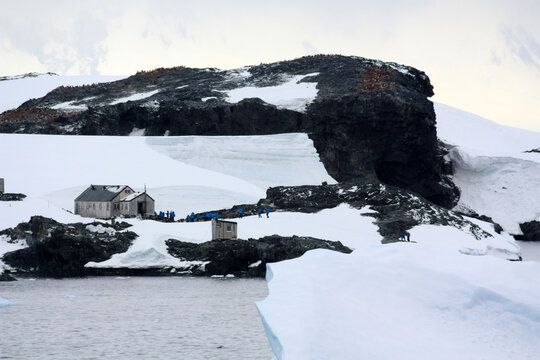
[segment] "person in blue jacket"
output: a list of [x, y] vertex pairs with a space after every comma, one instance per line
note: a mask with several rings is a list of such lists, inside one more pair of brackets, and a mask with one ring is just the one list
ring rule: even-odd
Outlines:
[[262, 210], [259, 206], [258, 211], [258, 217], [261, 218], [262, 212]]
[[267, 218], [269, 218], [269, 211], [270, 213], [269, 208], [266, 208], [266, 212], [265, 210]]
[[243, 216], [243, 209], [241, 206], [238, 211], [240, 218], [244, 217]]

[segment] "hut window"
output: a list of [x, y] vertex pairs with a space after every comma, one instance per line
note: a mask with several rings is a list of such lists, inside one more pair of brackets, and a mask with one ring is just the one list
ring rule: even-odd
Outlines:
[[229, 232], [233, 231], [232, 230], [232, 226], [231, 225], [227, 225], [226, 227], [226, 231]]

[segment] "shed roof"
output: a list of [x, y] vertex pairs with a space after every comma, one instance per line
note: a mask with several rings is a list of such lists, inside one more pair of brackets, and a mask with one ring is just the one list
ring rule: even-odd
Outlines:
[[[127, 196], [120, 201], [124, 202], [128, 202], [133, 200], [146, 193], [147, 192], [134, 192], [134, 193]], [[146, 194], [148, 198], [153, 199], [151, 200], [155, 201], [152, 197], [147, 194]]]
[[213, 222], [220, 223], [224, 223], [233, 224], [237, 225], [237, 222], [229, 221], [218, 219], [212, 219]]
[[124, 185], [92, 185], [88, 188], [75, 199], [75, 201], [85, 201], [104, 202], [111, 201], [128, 186]]

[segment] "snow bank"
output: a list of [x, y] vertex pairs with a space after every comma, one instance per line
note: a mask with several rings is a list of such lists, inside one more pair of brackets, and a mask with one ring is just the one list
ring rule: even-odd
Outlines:
[[540, 133], [500, 125], [475, 115], [441, 104], [435, 104], [438, 136], [444, 141], [455, 146], [449, 153], [448, 158], [453, 161], [455, 172], [453, 181], [461, 189], [461, 197], [457, 208], [470, 208], [478, 213], [489, 216], [507, 231], [514, 234], [520, 234], [519, 223], [534, 220], [540, 220], [540, 210], [537, 203], [540, 196], [540, 154], [524, 152], [540, 148]]
[[475, 156], [474, 151], [459, 147], [451, 150], [448, 157], [453, 161], [455, 169], [454, 182], [461, 190], [461, 196], [458, 206], [472, 209], [481, 214], [487, 215], [502, 226], [504, 230], [514, 234], [521, 234], [519, 223], [534, 220], [540, 220], [540, 210], [538, 206], [540, 197], [540, 163], [512, 157]]
[[166, 267], [177, 267], [186, 268], [193, 265], [203, 265], [205, 262], [197, 261], [188, 262], [184, 261], [181, 261], [166, 254], [161, 253], [153, 248], [142, 251], [133, 251], [126, 253], [113, 255], [109, 260], [100, 263], [92, 262], [87, 263], [84, 267], [97, 268], [119, 268], [142, 269], [158, 269]]
[[[270, 295], [257, 305], [268, 337], [277, 359], [395, 359], [400, 358], [421, 359], [537, 359], [540, 352], [540, 285], [532, 275], [540, 271], [540, 263], [528, 262], [511, 262], [490, 256], [469, 256], [441, 247], [427, 245], [421, 241], [415, 244], [402, 242], [384, 245], [367, 242], [359, 243], [355, 251], [349, 255], [323, 250], [310, 251], [300, 258], [269, 265], [267, 277]], [[423, 229], [422, 225], [414, 234], [419, 237], [422, 232], [429, 233], [434, 240], [445, 236], [437, 232], [445, 227]]]
[[29, 77], [16, 79], [12, 80], [0, 81], [0, 113], [12, 109], [16, 108], [26, 101], [32, 98], [38, 98], [46, 95], [47, 93], [60, 86], [75, 86], [114, 81], [128, 77], [126, 76], [60, 76], [52, 74], [43, 74], [36, 77]]
[[312, 74], [290, 76], [281, 84], [276, 86], [260, 87], [249, 86], [226, 91], [227, 99], [228, 103], [236, 103], [247, 98], [259, 98], [267, 103], [275, 105], [279, 108], [292, 110], [301, 112], [305, 112], [307, 106], [317, 97], [317, 82], [300, 82], [304, 78], [318, 75], [318, 73], [310, 73]]
[[434, 251], [439, 251], [444, 250], [450, 252], [458, 252], [467, 255], [477, 256], [492, 255], [507, 259], [518, 260], [521, 254], [520, 248], [512, 237], [506, 233], [498, 234], [494, 231], [493, 225], [473, 218], [468, 218], [468, 220], [478, 225], [485, 231], [493, 236], [478, 240], [470, 233], [450, 226], [428, 225], [417, 226], [410, 230], [411, 237], [416, 243], [420, 243], [428, 249], [432, 247]]

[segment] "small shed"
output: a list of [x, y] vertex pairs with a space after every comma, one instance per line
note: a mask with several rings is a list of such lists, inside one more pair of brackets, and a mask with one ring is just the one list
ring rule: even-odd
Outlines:
[[3, 194], [5, 190], [4, 187], [4, 178], [0, 178], [0, 194]]
[[237, 224], [236, 222], [220, 220], [212, 219], [212, 240], [231, 240], [229, 239], [237, 240]]
[[120, 200], [120, 206], [121, 214], [129, 216], [144, 215], [142, 216], [154, 214], [155, 200], [151, 197], [145, 192], [135, 192]]

